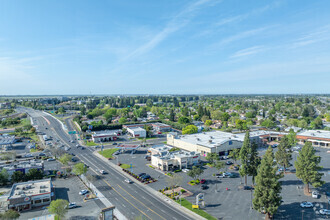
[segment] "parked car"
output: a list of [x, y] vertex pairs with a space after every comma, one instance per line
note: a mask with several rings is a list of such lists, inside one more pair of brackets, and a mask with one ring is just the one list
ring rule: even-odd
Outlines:
[[71, 203], [69, 203], [68, 208], [70, 209], [78, 207], [77, 206], [75, 202]]
[[275, 148], [279, 145], [278, 144], [274, 144], [270, 147]]
[[147, 174], [141, 177], [144, 181], [145, 180], [152, 178], [151, 177], [151, 176]]
[[74, 143], [74, 141], [72, 140], [69, 141], [72, 143]]
[[304, 200], [301, 204], [300, 202], [300, 207], [305, 208], [312, 208], [313, 207], [313, 203], [305, 201]]
[[209, 187], [205, 184], [202, 184], [201, 187], [202, 190], [204, 190], [208, 188]]
[[222, 156], [221, 155], [220, 160], [227, 160], [228, 158], [228, 156]]
[[129, 183], [129, 184], [133, 182], [129, 179], [128, 179], [123, 180], [127, 183]]
[[239, 167], [235, 166], [232, 168], [236, 171], [239, 170]]
[[39, 153], [38, 157], [39, 156], [46, 156], [46, 154], [44, 153]]
[[205, 179], [201, 179], [200, 182], [201, 184], [205, 184], [206, 182], [206, 180]]
[[321, 209], [319, 212], [320, 214], [325, 215], [330, 215], [330, 210], [326, 209]]
[[189, 172], [191, 170], [187, 169], [182, 169], [182, 172]]
[[147, 174], [145, 173], [141, 173], [137, 175], [139, 176], [137, 177], [141, 177]]
[[243, 189], [246, 190], [252, 190], [255, 189], [251, 186], [244, 186]]
[[79, 193], [79, 195], [84, 195], [88, 193], [90, 191], [83, 189], [85, 190], [81, 190]]
[[103, 170], [98, 171], [103, 175], [108, 173], [107, 172]]
[[313, 191], [312, 194], [312, 198], [317, 198], [315, 199], [319, 198], [319, 193], [317, 191]]
[[[284, 172], [284, 167], [282, 167], [278, 169], [278, 172]], [[289, 169], [285, 168], [285, 172], [286, 171]]]
[[112, 145], [117, 145], [117, 143], [113, 143]]
[[75, 146], [78, 148], [81, 146], [78, 144]]
[[55, 158], [48, 158], [47, 161], [55, 161]]
[[232, 165], [234, 163], [231, 161], [227, 161], [226, 164], [228, 165]]

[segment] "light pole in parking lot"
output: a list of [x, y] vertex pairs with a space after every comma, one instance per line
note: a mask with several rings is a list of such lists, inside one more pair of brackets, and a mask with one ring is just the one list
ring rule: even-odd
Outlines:
[[252, 198], [252, 187], [250, 191], [251, 191], [251, 209], [253, 209]]
[[302, 220], [303, 220], [303, 216], [304, 210], [302, 210]]

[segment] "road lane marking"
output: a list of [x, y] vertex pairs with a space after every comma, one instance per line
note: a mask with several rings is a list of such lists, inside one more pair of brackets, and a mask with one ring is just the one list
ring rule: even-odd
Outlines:
[[[139, 211], [148, 218], [151, 219], [153, 218], [150, 217], [145, 213], [134, 205], [121, 194], [114, 188], [105, 180], [103, 180], [106, 184], [114, 190], [119, 195], [124, 199], [136, 209]], [[90, 167], [93, 172], [94, 172], [98, 175], [99, 175], [98, 172], [97, 172], [92, 168]], [[81, 158], [79, 159], [83, 161]], [[118, 200], [116, 197], [114, 198]], [[80, 157], [78, 156], [77, 156], [78, 158]], [[86, 159], [85, 156], [84, 158]], [[165, 218], [164, 220], [166, 220]], [[123, 206], [123, 203], [122, 204]]]
[[119, 185], [117, 183], [118, 188], [119, 187], [133, 198], [144, 206], [151, 211], [157, 215], [161, 218], [165, 220], [166, 220], [166, 219], [153, 210], [149, 208], [149, 207], [139, 200], [132, 195], [124, 189]]

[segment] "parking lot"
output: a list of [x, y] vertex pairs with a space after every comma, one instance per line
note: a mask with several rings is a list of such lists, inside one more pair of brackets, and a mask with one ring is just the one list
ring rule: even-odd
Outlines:
[[[240, 177], [236, 178], [215, 178], [212, 174], [219, 172], [214, 168], [203, 166], [204, 172], [201, 177], [207, 181], [208, 188], [203, 191], [199, 185], [192, 186], [187, 183], [192, 179], [186, 173], [182, 172], [176, 173], [183, 177], [182, 187], [192, 192], [193, 196], [185, 198], [195, 204], [195, 196], [201, 192], [205, 192], [205, 211], [218, 218], [231, 219], [263, 219], [264, 216], [251, 208], [252, 195], [253, 191], [241, 189], [242, 181]], [[288, 168], [291, 173], [287, 173], [280, 181], [282, 182], [282, 198], [283, 202], [275, 216], [276, 219], [295, 219], [299, 218], [310, 219], [322, 219], [325, 217], [317, 213], [320, 209], [327, 208], [327, 199], [324, 192], [330, 191], [330, 158], [326, 149], [321, 148], [317, 148], [317, 154], [322, 157], [321, 164], [323, 168], [322, 172], [324, 173], [323, 180], [327, 183], [322, 187], [316, 190], [320, 191], [321, 197], [317, 199], [304, 195], [302, 187], [303, 183], [296, 177], [294, 165]], [[147, 148], [141, 148], [137, 153], [133, 154], [129, 152], [118, 155], [118, 162], [129, 164], [133, 164], [131, 170], [136, 174], [143, 173], [147, 173], [159, 181], [147, 185], [157, 190], [162, 189], [168, 186], [166, 179], [170, 178], [162, 172], [151, 168], [146, 164], [151, 163], [144, 158], [147, 152]], [[303, 201], [313, 202], [315, 208], [301, 208], [299, 204]], [[259, 149], [260, 156], [264, 154], [267, 149]], [[292, 163], [293, 165], [298, 153], [294, 152]], [[222, 171], [236, 172], [228, 169], [229, 165]], [[248, 185], [252, 184], [252, 180], [249, 176], [248, 181]], [[117, 159], [111, 161], [117, 164]]]
[[[77, 204], [77, 208], [69, 209], [66, 215], [66, 219], [78, 219], [95, 220], [99, 214], [102, 206], [103, 209], [103, 204], [98, 200], [92, 200], [85, 202], [83, 200], [84, 196], [79, 195], [79, 191], [83, 189], [87, 189], [85, 185], [75, 176], [65, 179], [56, 179], [52, 182], [55, 188], [55, 195], [56, 199], [64, 199], [70, 202], [74, 202]], [[48, 210], [45, 208], [41, 208], [43, 209], [34, 210], [27, 212], [22, 212], [19, 219], [25, 220], [31, 218], [48, 214]]]

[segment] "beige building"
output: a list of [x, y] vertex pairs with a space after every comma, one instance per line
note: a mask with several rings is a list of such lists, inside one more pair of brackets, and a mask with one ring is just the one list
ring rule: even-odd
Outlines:
[[330, 131], [322, 130], [306, 130], [308, 131], [303, 131], [297, 134], [296, 138], [297, 138], [299, 144], [303, 144], [306, 142], [311, 142], [314, 147], [323, 147], [330, 148]]
[[151, 164], [155, 167], [161, 170], [165, 171], [169, 171], [179, 169], [189, 168], [200, 163], [200, 154], [195, 152], [190, 152], [182, 150], [171, 152], [169, 151], [172, 147], [165, 145], [159, 145], [153, 147], [149, 149], [149, 152], [151, 152]]

